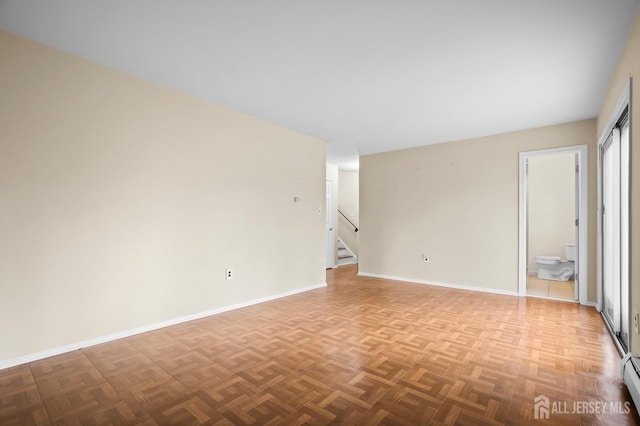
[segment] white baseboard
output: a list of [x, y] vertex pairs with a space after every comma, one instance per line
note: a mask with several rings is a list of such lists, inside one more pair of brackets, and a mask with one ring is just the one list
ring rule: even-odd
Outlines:
[[472, 286], [446, 283], [431, 281], [409, 278], [400, 277], [375, 274], [364, 272], [358, 272], [359, 276], [387, 279], [389, 280], [402, 281], [411, 283], [429, 285], [463, 290], [467, 290], [481, 292], [505, 295], [514, 296], [518, 296], [517, 291], [511, 291]]
[[596, 308], [596, 309], [599, 313], [601, 311], [600, 307], [598, 303], [593, 301], [588, 301], [582, 305], [587, 306], [588, 306]]
[[66, 345], [18, 357], [0, 362], [0, 370], [65, 353], [135, 335], [178, 324], [238, 309], [270, 301], [327, 286], [326, 282], [320, 284], [299, 289], [289, 291], [232, 305], [205, 311], [176, 318], [169, 320], [111, 334]]
[[528, 270], [527, 273], [527, 275], [533, 276], [537, 276], [538, 272], [537, 270]]

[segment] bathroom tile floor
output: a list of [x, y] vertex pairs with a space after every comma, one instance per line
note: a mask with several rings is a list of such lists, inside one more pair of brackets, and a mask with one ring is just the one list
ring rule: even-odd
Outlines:
[[529, 275], [527, 278], [527, 296], [540, 297], [546, 297], [565, 300], [575, 300], [574, 287], [574, 280], [564, 281], [545, 280]]

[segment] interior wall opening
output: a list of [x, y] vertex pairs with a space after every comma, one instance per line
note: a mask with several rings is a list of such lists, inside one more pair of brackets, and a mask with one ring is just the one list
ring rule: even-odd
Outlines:
[[577, 154], [572, 152], [561, 152], [527, 157], [526, 167], [527, 197], [527, 275], [526, 292], [527, 296], [576, 301], [579, 293], [575, 279], [578, 232], [578, 180], [577, 174], [579, 168]]
[[518, 295], [523, 296], [540, 297], [577, 302], [587, 305], [587, 145], [581, 145], [552, 149], [524, 152], [520, 153], [519, 244], [519, 278]]

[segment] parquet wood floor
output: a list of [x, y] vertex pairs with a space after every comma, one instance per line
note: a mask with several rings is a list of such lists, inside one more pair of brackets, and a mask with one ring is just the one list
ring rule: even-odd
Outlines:
[[[534, 398], [541, 394], [571, 410], [574, 402], [625, 402], [631, 400], [619, 377], [619, 357], [598, 313], [593, 308], [543, 299], [512, 297], [358, 277], [354, 265], [328, 271], [328, 287], [85, 349], [0, 371], [0, 424], [331, 424], [410, 424], [513, 425], [534, 423]], [[637, 424], [639, 420], [633, 405], [629, 414], [596, 413], [554, 414], [539, 424]]]

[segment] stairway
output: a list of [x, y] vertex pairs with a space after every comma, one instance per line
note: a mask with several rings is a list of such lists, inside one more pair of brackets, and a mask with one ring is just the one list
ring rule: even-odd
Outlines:
[[342, 240], [338, 238], [338, 260], [337, 265], [339, 266], [351, 264], [357, 264], [357, 258], [350, 249], [346, 246]]

